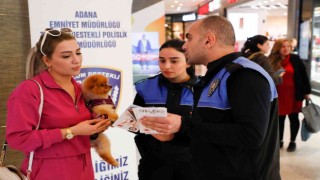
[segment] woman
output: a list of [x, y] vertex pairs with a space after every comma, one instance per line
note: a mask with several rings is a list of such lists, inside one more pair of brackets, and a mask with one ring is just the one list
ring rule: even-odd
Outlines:
[[[192, 88], [197, 81], [197, 78], [192, 70], [188, 66], [182, 47], [185, 41], [177, 40], [169, 40], [160, 47], [159, 58], [159, 65], [161, 72], [161, 74], [136, 83], [137, 94], [134, 101], [134, 104], [145, 107], [147, 106], [162, 107], [166, 107], [168, 112], [183, 115], [191, 115], [193, 102], [193, 93]], [[140, 180], [182, 180], [195, 179], [192, 168], [190, 151], [188, 147], [189, 139], [178, 134], [177, 133], [172, 141], [165, 141], [170, 138], [163, 135], [150, 135], [138, 133], [135, 139], [136, 144], [139, 150], [141, 157], [138, 175]]]
[[94, 179], [94, 175], [91, 160], [89, 135], [106, 130], [110, 124], [109, 121], [101, 119], [92, 119], [90, 112], [87, 108], [81, 93], [80, 87], [72, 77], [79, 74], [82, 62], [82, 57], [81, 50], [75, 38], [72, 34], [70, 29], [63, 29], [59, 30], [47, 29], [40, 38], [35, 47], [30, 51], [27, 69], [28, 78], [35, 80], [41, 85], [44, 95], [44, 102], [39, 129], [35, 130], [39, 120], [38, 110], [40, 102], [40, 95], [39, 88], [36, 83], [30, 80], [25, 80], [13, 91], [8, 100], [7, 107], [8, 111], [7, 116], [7, 123], [6, 138], [10, 147], [24, 152], [26, 156], [21, 167], [22, 172], [26, 173], [29, 153], [34, 150], [31, 178], [33, 180], [47, 180], [66, 179], [89, 180]]
[[302, 104], [303, 99], [309, 99], [309, 94], [311, 93], [311, 89], [309, 79], [307, 75], [305, 67], [301, 60], [299, 56], [291, 53], [292, 48], [290, 43], [288, 39], [281, 39], [276, 41], [272, 49], [271, 53], [269, 57], [274, 70], [277, 71], [280, 69], [284, 69], [286, 73], [284, 74], [282, 84], [277, 85], [279, 105], [279, 117], [280, 139], [280, 147], [283, 147], [283, 138], [285, 119], [288, 114], [290, 122], [290, 142], [287, 151], [292, 152], [296, 150], [296, 144], [295, 142], [297, 134], [299, 130], [300, 122], [299, 123], [298, 113], [301, 112]]
[[276, 84], [278, 84], [282, 82], [282, 76], [283, 76], [285, 72], [275, 73], [270, 63], [269, 59], [265, 55], [269, 50], [270, 47], [268, 38], [265, 36], [261, 35], [257, 35], [247, 39], [247, 40], [244, 44], [243, 48], [241, 49], [241, 53], [243, 53], [244, 57], [245, 57], [253, 61], [258, 64], [266, 70], [273, 79]]

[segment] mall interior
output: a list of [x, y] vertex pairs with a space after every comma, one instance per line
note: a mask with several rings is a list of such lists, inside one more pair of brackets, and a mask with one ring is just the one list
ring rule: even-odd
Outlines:
[[[236, 41], [235, 50], [239, 52], [248, 37], [259, 34], [267, 36], [272, 46], [273, 42], [278, 39], [285, 38], [293, 38], [297, 40], [296, 52], [300, 57], [304, 64], [308, 73], [312, 89], [311, 99], [320, 106], [320, 0], [132, 0], [132, 7], [131, 12], [134, 23], [148, 21], [149, 19], [143, 19], [140, 14], [144, 12], [160, 12], [160, 16], [146, 23], [145, 27], [132, 26], [132, 35], [133, 41], [137, 40], [142, 34], [148, 35], [155, 39], [152, 44], [153, 48], [157, 50], [164, 41], [171, 39], [180, 39], [184, 40], [186, 32], [191, 24], [197, 20], [212, 15], [220, 15], [228, 18], [234, 27], [236, 35]], [[30, 42], [30, 33], [28, 1], [10, 0], [0, 0], [0, 63], [1, 61], [0, 80], [0, 142], [4, 142], [6, 118], [6, 103], [9, 96], [12, 91], [21, 81], [25, 79], [25, 58], [29, 52]], [[294, 152], [287, 152], [286, 149], [290, 134], [289, 124], [286, 120], [285, 131], [285, 145], [280, 151], [280, 172], [283, 180], [320, 180], [320, 133], [313, 133], [308, 141], [302, 141], [299, 133], [297, 139], [297, 150]], [[148, 69], [137, 69], [134, 63], [137, 60], [133, 58], [133, 82], [153, 75], [158, 73], [157, 64]], [[20, 165], [23, 157], [22, 153], [13, 149], [9, 149], [7, 157], [7, 164]], [[205, 66], [196, 66], [196, 72], [200, 75], [204, 75], [206, 71]], [[303, 114], [300, 113], [298, 118], [303, 119]], [[157, 59], [157, 53], [155, 59]]]

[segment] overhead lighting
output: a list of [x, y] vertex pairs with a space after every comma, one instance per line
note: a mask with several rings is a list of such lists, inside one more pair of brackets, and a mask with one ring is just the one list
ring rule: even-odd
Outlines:
[[182, 2], [181, 4], [180, 2], [179, 6], [183, 6]]
[[196, 20], [196, 14], [194, 13], [188, 13], [190, 14], [185, 14], [182, 16], [182, 20], [185, 21], [192, 21]]
[[271, 8], [275, 9], [279, 8], [278, 7], [274, 5], [270, 5]]
[[178, 1], [176, 0], [176, 1], [173, 2], [178, 3]]
[[259, 9], [259, 7], [257, 6], [251, 5], [253, 6], [249, 6], [253, 9]]
[[174, 8], [176, 6], [172, 5], [171, 4], [171, 8]]
[[181, 6], [179, 6], [178, 8], [177, 6], [177, 11], [180, 11], [181, 10]]
[[264, 5], [260, 6], [262, 9], [268, 9], [266, 10], [272, 9], [270, 7], [266, 6], [262, 6]]
[[284, 5], [280, 5], [280, 7], [283, 7], [281, 8], [287, 9], [287, 6]]
[[209, 4], [209, 11], [212, 12], [215, 10], [220, 8], [221, 6], [221, 1], [219, 0], [213, 0], [215, 1], [211, 1]]

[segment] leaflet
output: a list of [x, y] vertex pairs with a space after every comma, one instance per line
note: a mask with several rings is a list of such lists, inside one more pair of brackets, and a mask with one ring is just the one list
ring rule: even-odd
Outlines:
[[114, 122], [112, 126], [114, 127], [118, 127], [132, 132], [136, 132], [140, 131], [140, 133], [151, 134], [160, 134], [157, 131], [146, 127], [138, 121], [142, 118], [146, 116], [155, 117], [167, 117], [167, 109], [163, 107], [142, 107], [135, 105], [130, 105], [118, 119]]

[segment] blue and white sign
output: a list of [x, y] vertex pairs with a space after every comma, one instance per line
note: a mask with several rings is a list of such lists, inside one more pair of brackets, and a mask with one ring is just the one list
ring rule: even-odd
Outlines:
[[[117, 113], [122, 114], [128, 106], [132, 104], [133, 100], [133, 88], [132, 65], [131, 14], [132, 0], [95, 0], [91, 1], [85, 0], [62, 0], [50, 1], [28, 0], [29, 4], [30, 29], [31, 35], [31, 45], [34, 46], [39, 39], [41, 33], [47, 28], [53, 28], [57, 29], [64, 28], [71, 28], [79, 44], [83, 55], [83, 68], [78, 76], [75, 77], [79, 82], [88, 75], [95, 73], [105, 74], [109, 79], [113, 87], [111, 95], [116, 106]], [[111, 148], [113, 156], [119, 161], [120, 167], [114, 167], [109, 165], [101, 159], [93, 150], [92, 153], [93, 164], [96, 180], [110, 179], [115, 179], [128, 180], [137, 179], [137, 152], [134, 140], [134, 134], [128, 132], [121, 129], [110, 127], [106, 132], [111, 142]]]

